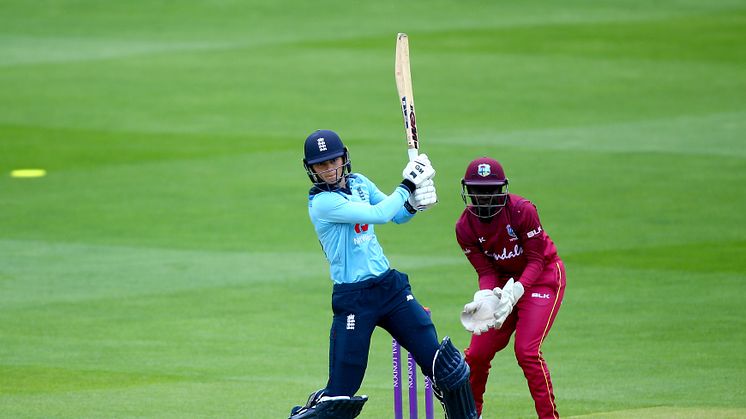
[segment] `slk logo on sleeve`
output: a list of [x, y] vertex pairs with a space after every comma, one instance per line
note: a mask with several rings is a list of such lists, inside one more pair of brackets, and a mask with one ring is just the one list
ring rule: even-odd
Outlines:
[[540, 226], [535, 229], [531, 231], [528, 232], [527, 235], [528, 238], [531, 238], [541, 233], [542, 231], [542, 227]]

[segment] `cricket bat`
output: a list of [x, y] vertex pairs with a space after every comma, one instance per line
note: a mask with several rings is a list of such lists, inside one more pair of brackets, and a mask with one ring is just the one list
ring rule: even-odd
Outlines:
[[406, 33], [398, 33], [396, 46], [395, 69], [395, 76], [401, 107], [407, 143], [409, 160], [412, 161], [418, 156], [419, 144], [413, 95], [410, 65], [408, 37]]

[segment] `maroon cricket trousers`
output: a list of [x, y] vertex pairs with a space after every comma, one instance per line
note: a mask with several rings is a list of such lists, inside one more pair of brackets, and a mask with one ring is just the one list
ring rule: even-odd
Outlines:
[[566, 283], [564, 264], [559, 259], [546, 265], [536, 285], [528, 288], [500, 329], [492, 329], [478, 336], [473, 334], [470, 344], [465, 353], [465, 358], [471, 369], [470, 380], [479, 414], [482, 412], [483, 398], [492, 360], [497, 352], [505, 348], [509, 342], [511, 335], [515, 334], [514, 342], [516, 359], [524, 374], [539, 418], [559, 418], [555, 403], [549, 370], [541, 352], [541, 345], [549, 332], [562, 302]]

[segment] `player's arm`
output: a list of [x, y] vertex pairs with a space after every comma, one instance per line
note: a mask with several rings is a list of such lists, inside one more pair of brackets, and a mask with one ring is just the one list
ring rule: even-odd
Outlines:
[[465, 255], [475, 270], [478, 276], [479, 290], [491, 290], [497, 286], [498, 274], [492, 262], [485, 254], [476, 237], [469, 233], [467, 229], [459, 223], [456, 227], [456, 235], [457, 241]]
[[373, 205], [366, 203], [350, 201], [338, 194], [334, 193], [321, 194], [313, 200], [310, 210], [317, 218], [336, 223], [384, 224], [392, 220], [403, 208], [405, 202], [416, 189], [435, 175], [435, 171], [426, 155], [421, 156], [406, 165], [402, 173], [403, 179], [401, 183], [392, 194]]
[[523, 201], [518, 209], [514, 228], [522, 244], [527, 263], [518, 281], [510, 278], [502, 288], [494, 288], [493, 291], [500, 301], [496, 304], [493, 314], [494, 320], [494, 327], [500, 328], [512, 311], [519, 299], [524, 295], [525, 289], [530, 287], [538, 278], [543, 270], [544, 264], [543, 257], [546, 246], [546, 235], [541, 226], [536, 208], [530, 201]]
[[[409, 199], [405, 201], [401, 209], [396, 213], [392, 219], [393, 222], [399, 224], [405, 223], [412, 219], [417, 211], [407, 202], [411, 199], [412, 195], [411, 193]], [[389, 196], [379, 190], [375, 184], [366, 178], [370, 195], [370, 204], [375, 205], [386, 199]]]
[[395, 215], [399, 212], [410, 193], [409, 188], [402, 182], [393, 193], [373, 206], [367, 203], [350, 201], [338, 193], [325, 193], [317, 195], [313, 200], [310, 210], [315, 217], [332, 223], [375, 224], [384, 224], [392, 220]]
[[517, 223], [515, 229], [521, 241], [525, 255], [527, 260], [527, 264], [522, 273], [519, 282], [525, 287], [530, 287], [540, 276], [544, 268], [544, 254], [547, 244], [546, 239], [546, 235], [541, 225], [536, 207], [530, 201], [525, 201], [519, 210], [520, 215]]

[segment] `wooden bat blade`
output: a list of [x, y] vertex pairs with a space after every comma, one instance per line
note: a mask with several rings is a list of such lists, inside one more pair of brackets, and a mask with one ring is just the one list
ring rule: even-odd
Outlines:
[[407, 142], [408, 153], [411, 160], [418, 155], [419, 144], [419, 140], [417, 131], [415, 109], [410, 68], [409, 50], [408, 35], [400, 32], [397, 36], [395, 66], [395, 76], [400, 102]]

